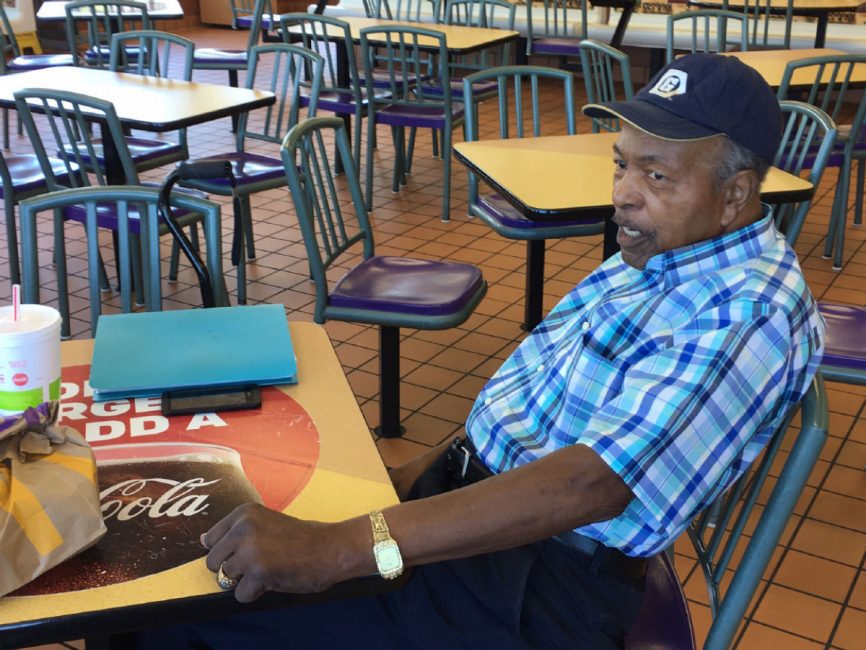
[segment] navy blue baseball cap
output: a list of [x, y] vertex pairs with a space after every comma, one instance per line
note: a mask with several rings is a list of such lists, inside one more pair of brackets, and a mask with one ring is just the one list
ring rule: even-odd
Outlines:
[[649, 134], [666, 140], [683, 141], [699, 140], [724, 134], [769, 162], [773, 161], [781, 140], [781, 113], [776, 95], [758, 72], [734, 57], [704, 53], [695, 53], [676, 59], [656, 74], [651, 81], [630, 100], [585, 105], [582, 112], [590, 117], [617, 117]]

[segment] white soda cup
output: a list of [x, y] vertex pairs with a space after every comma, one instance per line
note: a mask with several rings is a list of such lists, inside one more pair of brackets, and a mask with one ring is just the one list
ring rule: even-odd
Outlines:
[[0, 307], [0, 415], [16, 414], [46, 401], [60, 399], [60, 338], [61, 316], [56, 309], [44, 305], [21, 304], [19, 321], [14, 320], [13, 305]]

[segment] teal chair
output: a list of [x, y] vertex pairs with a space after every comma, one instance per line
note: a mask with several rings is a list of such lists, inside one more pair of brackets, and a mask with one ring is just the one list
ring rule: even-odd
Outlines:
[[[866, 69], [866, 55], [842, 54], [806, 58], [790, 62], [786, 67], [778, 93], [779, 100], [796, 98], [819, 108], [829, 115], [836, 123], [838, 131], [836, 146], [827, 165], [839, 168], [839, 177], [837, 182], [824, 254], [826, 258], [832, 257], [834, 270], [841, 270], [844, 257], [844, 241], [847, 217], [851, 174], [854, 160], [866, 154], [866, 103], [862, 99], [858, 85], [850, 82], [851, 76]], [[857, 107], [853, 117], [840, 124], [852, 104]], [[855, 203], [862, 203], [864, 196], [860, 194], [855, 197]], [[805, 86], [800, 79], [810, 80]]]
[[[440, 0], [365, 0], [365, 5], [369, 7], [369, 16], [376, 18], [420, 23], [425, 22], [441, 23], [440, 6]], [[432, 21], [428, 19], [432, 17]]]
[[579, 45], [581, 40], [588, 38], [588, 2], [575, 3], [570, 0], [526, 0], [526, 21], [527, 26], [526, 43], [526, 56], [550, 56], [562, 58], [579, 57]]
[[[301, 122], [288, 133], [282, 145], [282, 156], [289, 189], [307, 251], [310, 271], [315, 284], [314, 320], [319, 323], [334, 320], [378, 325], [380, 329], [380, 422], [376, 432], [383, 437], [401, 436], [403, 430], [400, 424], [400, 396], [399, 344], [401, 327], [435, 330], [457, 327], [468, 318], [486, 293], [487, 285], [478, 267], [462, 263], [375, 255], [372, 229], [358, 178], [348, 173], [342, 186], [348, 185], [351, 203], [347, 205], [344, 191], [338, 192], [327, 150], [335, 140], [338, 154], [347, 168], [351, 163], [351, 152], [342, 119], [319, 117]], [[334, 284], [334, 273], [348, 266], [349, 270]]]
[[[630, 100], [634, 93], [630, 67], [630, 60], [627, 54], [609, 45], [590, 39], [581, 41], [580, 48], [581, 69], [583, 74], [587, 96], [587, 104]], [[608, 118], [592, 117], [592, 132], [597, 133], [602, 131], [617, 132], [621, 130], [618, 118]]]
[[[472, 92], [473, 84], [486, 84], [493, 80], [497, 83], [496, 113], [499, 126], [498, 137], [502, 139], [513, 137], [535, 137], [553, 132], [561, 132], [563, 125], [567, 134], [576, 134], [573, 76], [569, 71], [537, 66], [504, 66], [471, 74], [464, 79], [464, 96], [472, 99], [466, 103], [466, 141], [479, 140], [479, 101]], [[532, 221], [524, 216], [498, 194], [479, 194], [477, 177], [470, 172], [468, 205], [469, 215], [478, 217], [504, 238], [527, 241], [526, 293], [524, 327], [529, 332], [541, 321], [544, 275], [545, 241], [549, 239], [602, 234], [605, 222], [601, 218], [559, 222]], [[549, 88], [555, 84], [561, 88], [564, 111], [541, 111], [541, 87]], [[547, 122], [551, 119], [556, 120], [553, 127]]]
[[[442, 132], [443, 187], [442, 220], [448, 222], [450, 215], [452, 130], [463, 123], [464, 113], [462, 105], [453, 101], [451, 93], [441, 90], [450, 88], [450, 70], [445, 35], [441, 32], [420, 27], [399, 25], [384, 27], [369, 27], [361, 30], [360, 39], [367, 95], [374, 98], [377, 88], [388, 92], [389, 99], [368, 103], [368, 134], [366, 154], [366, 194], [371, 210], [373, 205], [373, 153], [376, 124], [383, 124], [391, 128], [395, 154], [392, 184], [392, 191], [397, 192], [406, 182], [411, 148], [407, 147], [406, 129], [427, 128]], [[430, 91], [429, 86], [438, 86], [437, 91]]]
[[[786, 0], [782, 35], [781, 41], [771, 33], [771, 28], [783, 22], [777, 19], [779, 14], [775, 11], [771, 0], [745, 0], [741, 11], [747, 18], [749, 24], [748, 31], [748, 44], [750, 49], [791, 49], [791, 34], [793, 19], [793, 10], [794, 0]], [[723, 3], [723, 9], [728, 9], [727, 2]]]
[[[95, 335], [99, 317], [102, 312], [101, 262], [98, 244], [98, 233], [104, 213], [109, 209], [116, 217], [117, 225], [121, 295], [120, 307], [123, 312], [131, 312], [133, 308], [132, 292], [134, 264], [130, 254], [135, 248], [133, 241], [133, 226], [140, 235], [144, 262], [150, 280], [144, 306], [149, 311], [160, 310], [162, 306], [161, 261], [159, 238], [165, 229], [158, 212], [160, 188], [137, 186], [92, 186], [56, 191], [23, 200], [20, 205], [21, 216], [24, 302], [40, 303], [40, 286], [37, 220], [42, 213], [52, 213], [55, 247], [53, 257], [57, 279], [58, 306], [63, 318], [62, 335], [69, 336], [71, 332], [65, 246], [62, 234], [66, 214], [73, 209], [82, 214], [87, 237], [87, 257], [89, 285], [91, 335]], [[205, 235], [206, 265], [211, 278], [215, 305], [228, 306], [222, 268], [220, 205], [202, 198], [181, 193], [171, 193], [171, 205], [178, 211], [200, 215]]]
[[[181, 36], [154, 30], [136, 30], [112, 35], [109, 70], [150, 77], [175, 78], [191, 82], [195, 43]], [[187, 141], [187, 129], [178, 130], [176, 142], [149, 137], [127, 136], [126, 141], [138, 173], [171, 163], [186, 160], [189, 156]], [[104, 156], [99, 158], [99, 165], [105, 166]], [[140, 53], [133, 58], [127, 54], [132, 51]]]
[[315, 115], [323, 71], [324, 59], [318, 54], [301, 46], [277, 43], [254, 46], [250, 52], [246, 87], [272, 91], [277, 97], [276, 103], [257, 111], [252, 118], [247, 112], [242, 115], [238, 125], [235, 150], [197, 159], [197, 162], [224, 160], [231, 164], [233, 177], [186, 179], [181, 182], [183, 186], [211, 194], [233, 197], [234, 235], [232, 250], [232, 263], [237, 267], [237, 294], [239, 304], [246, 304], [246, 259], [254, 260], [256, 256], [254, 244], [251, 199], [251, 194], [285, 186], [286, 181], [281, 159], [277, 157], [245, 151], [247, 140], [263, 141], [278, 146], [287, 131], [298, 122], [304, 102], [308, 116]]
[[[829, 412], [823, 381], [819, 376], [812, 383], [801, 403], [799, 429], [791, 426], [796, 407], [784, 417], [763, 452], [747, 471], [692, 522], [687, 531], [697, 557], [697, 566], [691, 573], [705, 578], [713, 618], [703, 650], [728, 650], [732, 645], [752, 599], [826, 440], [829, 422]], [[661, 553], [649, 561], [643, 606], [625, 641], [625, 650], [694, 650], [694, 635], [684, 595], [668, 555]], [[778, 471], [775, 483], [766, 480]]]
[[[107, 70], [110, 58], [111, 39], [114, 34], [139, 29], [149, 30], [153, 28], [146, 3], [123, 0], [79, 0], [65, 4], [65, 26], [68, 45], [75, 65]], [[126, 55], [131, 59], [135, 58], [141, 51], [131, 48]], [[83, 48], [79, 45], [83, 34]]]
[[[253, 12], [249, 19], [249, 31], [246, 46], [242, 49], [210, 48], [196, 48], [193, 66], [194, 70], [224, 70], [228, 72], [229, 86], [238, 87], [238, 72], [247, 70], [250, 62], [248, 56], [254, 47], [258, 45], [262, 29], [262, 20], [266, 10], [272, 6], [270, 0], [255, 0]], [[233, 119], [233, 131], [237, 126]]]
[[[733, 48], [743, 51], [748, 51], [748, 17], [744, 14], [731, 11], [706, 9], [682, 12], [667, 16], [666, 35], [666, 60], [669, 64], [674, 59], [674, 50], [683, 50], [688, 53], [703, 52], [726, 52]], [[735, 35], [739, 38], [735, 40], [731, 37]]]

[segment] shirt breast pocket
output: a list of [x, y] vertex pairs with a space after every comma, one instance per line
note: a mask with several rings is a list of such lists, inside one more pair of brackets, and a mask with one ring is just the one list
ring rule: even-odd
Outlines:
[[621, 361], [608, 359], [588, 347], [584, 347], [573, 361], [573, 365], [566, 386], [562, 425], [568, 423], [567, 429], [578, 434], [596, 411], [620, 393], [623, 387], [626, 365]]

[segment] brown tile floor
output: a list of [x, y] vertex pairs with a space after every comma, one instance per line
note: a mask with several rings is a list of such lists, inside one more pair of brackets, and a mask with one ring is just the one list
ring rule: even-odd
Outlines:
[[[484, 382], [524, 336], [519, 327], [523, 310], [524, 245], [498, 237], [482, 224], [466, 217], [466, 175], [460, 164], [454, 164], [450, 224], [439, 221], [442, 162], [430, 157], [430, 135], [421, 132], [414, 168], [407, 186], [396, 196], [390, 190], [391, 147], [387, 131], [382, 130], [376, 155], [374, 226], [379, 253], [432, 256], [473, 262], [481, 266], [491, 286], [486, 298], [465, 325], [443, 332], [405, 331], [403, 343], [403, 420], [408, 430], [403, 438], [376, 441], [386, 464], [396, 466], [459, 431], [473, 399]], [[866, 472], [862, 471], [866, 458], [866, 389], [830, 384], [831, 436], [783, 543], [756, 596], [738, 648], [746, 650], [773, 648], [863, 648], [866, 635]], [[291, 320], [311, 320], [313, 292], [306, 275], [304, 250], [285, 189], [256, 194], [253, 199], [258, 260], [249, 267], [251, 301], [283, 303]], [[866, 228], [848, 227], [844, 271], [837, 274], [820, 255], [837, 172], [829, 170], [797, 248], [813, 292], [819, 298], [866, 305], [866, 246]], [[371, 426], [377, 422], [377, 338], [373, 328], [343, 323], [326, 324], [362, 410]], [[600, 262], [600, 237], [550, 242], [546, 270], [546, 310]], [[686, 586], [699, 639], [705, 634], [710, 621], [702, 578], [692, 573], [686, 545], [677, 543], [677, 563]], [[78, 260], [73, 329], [77, 337], [89, 334], [81, 227], [69, 224], [70, 254]], [[190, 129], [192, 156], [203, 156], [233, 149], [228, 119]], [[187, 307], [198, 299], [188, 270], [176, 285], [166, 284], [166, 308]], [[226, 30], [201, 29], [186, 33], [201, 45], [242, 46], [243, 35]], [[44, 298], [51, 299], [50, 239], [42, 237]], [[225, 73], [197, 72], [194, 79], [224, 83]], [[230, 209], [224, 209], [226, 251], [229, 248]], [[0, 275], [0, 295], [10, 295], [9, 278]], [[13, 150], [27, 150], [28, 141], [13, 136]], [[228, 271], [228, 282], [233, 292], [234, 271]], [[146, 175], [159, 181], [164, 170]], [[557, 101], [551, 97], [550, 110], [557, 111]], [[0, 256], [5, 257], [5, 245], [0, 245]], [[579, 130], [589, 130], [584, 119]], [[256, 150], [274, 150], [256, 145]]]

